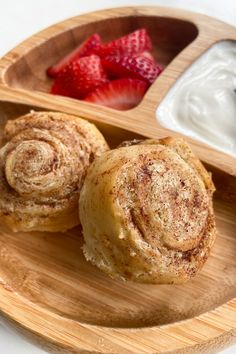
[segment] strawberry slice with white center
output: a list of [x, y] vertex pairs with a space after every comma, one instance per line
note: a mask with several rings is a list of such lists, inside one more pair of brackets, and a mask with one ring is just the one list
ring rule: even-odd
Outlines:
[[146, 29], [142, 28], [135, 31], [101, 46], [101, 47], [96, 50], [96, 54], [102, 57], [106, 56], [115, 55], [128, 55], [146, 51], [151, 51], [152, 47], [151, 39], [150, 38], [148, 34]]
[[91, 36], [79, 46], [75, 48], [75, 49], [55, 65], [48, 68], [47, 70], [47, 74], [51, 77], [56, 77], [67, 65], [76, 60], [82, 57], [91, 55], [95, 49], [98, 49], [101, 45], [101, 39], [99, 35], [95, 33]]
[[147, 83], [141, 80], [131, 79], [122, 79], [118, 80], [111, 81], [101, 86], [94, 91], [85, 98], [85, 101], [90, 102], [109, 107], [114, 109], [121, 110], [127, 110], [132, 108], [139, 104], [143, 97], [148, 87]]
[[155, 62], [155, 60], [153, 56], [150, 52], [146, 51], [144, 51], [142, 52], [137, 54], [137, 56], [145, 57], [146, 58], [150, 59], [154, 64]]
[[51, 89], [51, 93], [59, 95], [68, 96], [74, 98], [82, 99], [101, 85], [108, 81], [105, 73], [102, 67], [100, 58], [94, 54], [90, 56], [81, 58], [76, 61], [74, 61], [68, 65], [60, 72], [56, 78], [54, 83]]
[[161, 72], [162, 68], [150, 59], [145, 56], [141, 55], [136, 55], [134, 56], [112, 56], [106, 57], [102, 59], [102, 64], [104, 68], [111, 77], [122, 78], [134, 78], [146, 81], [150, 85], [152, 84]]

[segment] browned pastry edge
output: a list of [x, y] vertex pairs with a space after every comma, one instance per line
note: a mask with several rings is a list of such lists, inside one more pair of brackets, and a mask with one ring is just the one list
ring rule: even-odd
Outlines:
[[128, 140], [121, 143], [118, 148], [122, 147], [126, 147], [136, 145], [152, 145], [159, 144], [167, 146], [173, 149], [200, 175], [209, 193], [213, 193], [216, 189], [212, 180], [211, 173], [207, 171], [201, 162], [196, 156], [188, 145], [183, 138], [164, 137], [166, 138], [154, 139], [138, 139]]
[[[135, 142], [135, 146], [129, 141], [125, 146], [106, 153], [93, 164], [90, 168], [83, 187], [80, 200], [81, 217], [85, 240], [84, 251], [86, 258], [113, 277], [117, 277], [125, 280], [129, 279], [137, 282], [156, 283], [182, 283], [194, 276], [201, 268], [208, 257], [216, 236], [215, 219], [212, 204], [212, 195], [214, 188], [211, 177], [183, 139], [167, 138], [158, 140], [151, 139]], [[168, 224], [168, 208], [165, 210], [165, 203], [170, 203], [170, 211], [173, 218], [173, 223]], [[159, 160], [160, 173], [151, 170]], [[176, 193], [175, 188], [168, 176], [173, 179], [180, 190]], [[99, 206], [94, 205], [93, 200], [99, 200]], [[160, 221], [154, 220], [160, 212]], [[162, 209], [157, 212], [159, 205], [163, 205]], [[153, 182], [152, 178], [157, 178], [158, 183]], [[190, 199], [185, 199], [186, 192]], [[166, 189], [170, 182], [170, 190]], [[188, 229], [193, 231], [188, 235]], [[177, 230], [180, 222], [181, 229]]]
[[15, 231], [64, 231], [79, 224], [78, 205], [79, 194], [88, 168], [93, 160], [107, 150], [108, 146], [103, 136], [94, 125], [80, 118], [62, 113], [52, 112], [32, 112], [14, 120], [7, 121], [4, 131], [5, 144], [0, 151], [0, 221]]

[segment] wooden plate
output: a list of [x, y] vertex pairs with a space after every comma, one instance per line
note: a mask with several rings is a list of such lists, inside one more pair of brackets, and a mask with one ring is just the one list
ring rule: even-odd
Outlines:
[[[219, 350], [236, 339], [236, 160], [203, 144], [187, 138], [196, 152], [212, 172], [217, 189], [214, 202], [217, 219], [218, 237], [209, 260], [199, 275], [193, 280], [184, 285], [158, 286], [119, 282], [109, 278], [84, 260], [81, 250], [82, 239], [80, 229], [74, 229], [66, 234], [34, 233], [12, 233], [0, 226], [0, 308], [3, 314], [22, 330], [29, 330], [32, 335], [50, 348], [70, 353], [139, 354], [150, 353], [189, 353]], [[51, 109], [79, 115], [95, 122], [113, 147], [121, 141], [138, 136], [158, 137], [176, 134], [160, 126], [155, 117], [156, 108], [180, 74], [201, 54], [214, 43], [222, 39], [236, 39], [235, 28], [205, 16], [165, 8], [151, 7], [135, 7], [102, 11], [73, 18], [49, 28], [32, 37], [7, 54], [0, 62], [0, 124], [2, 128], [8, 119], [12, 119], [33, 109]], [[90, 34], [96, 31], [106, 40], [120, 36], [142, 26], [146, 27], [151, 35], [154, 45], [154, 52], [167, 67], [146, 94], [140, 105], [129, 111], [122, 112], [62, 97], [55, 97], [47, 93], [50, 83], [45, 74], [45, 69], [64, 55]]]

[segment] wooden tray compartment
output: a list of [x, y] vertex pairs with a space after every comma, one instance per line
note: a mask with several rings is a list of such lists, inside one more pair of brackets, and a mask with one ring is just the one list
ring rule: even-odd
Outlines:
[[[218, 237], [210, 258], [200, 274], [193, 280], [184, 285], [175, 286], [171, 285], [160, 286], [125, 283], [113, 280], [85, 261], [81, 250], [82, 240], [80, 228], [76, 228], [65, 234], [37, 233], [12, 233], [0, 226], [0, 248], [1, 252], [0, 267], [0, 278], [3, 285], [0, 292], [9, 292], [11, 300], [7, 297], [0, 298], [0, 307], [17, 321], [25, 325], [25, 320], [19, 312], [14, 312], [14, 308], [22, 303], [26, 306], [27, 313], [32, 316], [30, 320], [39, 326], [44, 326], [40, 319], [32, 312], [37, 309], [57, 330], [57, 320], [64, 326], [61, 336], [66, 328], [68, 321], [75, 326], [73, 332], [79, 343], [81, 334], [77, 327], [86, 326], [87, 330], [94, 331], [94, 325], [98, 325], [101, 331], [104, 325], [107, 333], [115, 331], [121, 334], [125, 333], [125, 329], [138, 329], [132, 334], [138, 342], [138, 337], [142, 338], [142, 329], [152, 326], [151, 333], [162, 324], [172, 324], [168, 330], [174, 331], [183, 326], [179, 321], [191, 318], [194, 322], [196, 316], [214, 310], [217, 306], [222, 305], [236, 297], [236, 240], [235, 236], [236, 220], [236, 178], [211, 167], [214, 171], [214, 179], [218, 190], [215, 200], [215, 208], [217, 217]], [[37, 107], [7, 102], [0, 102], [1, 129], [8, 120], [26, 113], [31, 109], [38, 110]], [[124, 139], [141, 138], [135, 134], [116, 128], [99, 124], [98, 126], [108, 140], [115, 145], [120, 143]], [[222, 186], [222, 182], [230, 187], [227, 194]], [[150, 344], [154, 351], [155, 345]]]
[[[80, 247], [82, 243], [79, 227], [65, 234], [33, 233], [12, 233], [0, 226], [0, 310], [18, 326], [28, 330], [44, 343], [63, 352], [117, 354], [186, 353], [216, 351], [236, 339], [236, 166], [234, 158], [187, 138], [212, 173], [218, 190], [215, 196], [215, 209], [217, 217], [218, 237], [210, 258], [200, 274], [193, 280], [182, 286], [158, 286], [119, 282], [109, 278], [84, 260]], [[0, 96], [0, 129], [8, 119], [12, 119], [33, 109], [50, 109], [78, 115], [93, 121], [103, 133], [113, 147], [123, 140], [140, 136], [157, 137], [176, 134], [160, 126], [155, 117], [156, 108], [171, 86], [186, 68], [211, 45], [220, 39], [236, 39], [236, 32], [234, 28], [215, 20], [202, 16], [172, 9], [143, 7], [107, 10], [74, 18], [52, 27], [30, 38], [0, 60]], [[130, 111], [122, 112], [62, 97], [55, 97], [46, 93], [49, 83], [45, 75], [45, 68], [72, 49], [75, 43], [97, 30], [106, 40], [128, 32], [140, 26], [148, 27], [155, 43], [155, 55], [169, 65], [148, 91], [140, 105]], [[113, 26], [112, 37], [108, 37], [106, 27], [111, 21]], [[157, 28], [165, 32], [167, 37], [163, 38], [155, 32]], [[47, 49], [49, 53], [45, 61], [41, 59]], [[175, 40], [169, 45], [171, 35]]]
[[[101, 11], [76, 17], [55, 25], [33, 36], [21, 44], [0, 60], [0, 93], [2, 97], [23, 103], [36, 105], [46, 108], [79, 115], [82, 117], [96, 121], [108, 123], [149, 137], [157, 137], [179, 134], [162, 127], [156, 119], [156, 109], [170, 88], [185, 69], [199, 56], [215, 42], [224, 39], [236, 39], [236, 32], [234, 27], [208, 17], [174, 9], [158, 7], [129, 7]], [[123, 112], [65, 97], [55, 96], [45, 93], [49, 88], [50, 80], [46, 78], [45, 69], [75, 46], [75, 40], [79, 42], [95, 31], [99, 32], [105, 40], [124, 34], [140, 26], [145, 26], [149, 29], [154, 45], [154, 52], [165, 64], [169, 63], [163, 72], [149, 89], [140, 104], [133, 109]], [[207, 163], [211, 163], [229, 173], [236, 176], [236, 168], [235, 159], [213, 149], [202, 143], [187, 138], [201, 159]]]
[[4, 77], [6, 84], [10, 86], [32, 90], [37, 90], [45, 92], [49, 92], [52, 82], [46, 75], [46, 71], [48, 67], [57, 62], [87, 38], [94, 33], [99, 33], [103, 41], [106, 42], [124, 35], [139, 28], [143, 27], [147, 29], [151, 37], [153, 44], [153, 53], [159, 63], [165, 66], [168, 65], [175, 56], [196, 38], [198, 31], [195, 25], [190, 22], [182, 20], [156, 16], [148, 16], [135, 15], [123, 17], [111, 17], [94, 22], [81, 25], [79, 20], [72, 28], [69, 27], [64, 31], [54, 35], [44, 42], [28, 51], [23, 58], [19, 57], [7, 70]]

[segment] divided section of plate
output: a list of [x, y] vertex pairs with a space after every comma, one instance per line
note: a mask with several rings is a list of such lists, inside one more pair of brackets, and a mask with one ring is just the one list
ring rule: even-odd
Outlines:
[[[163, 127], [156, 120], [155, 113], [158, 106], [176, 80], [190, 64], [214, 43], [223, 39], [236, 39], [235, 28], [209, 17], [178, 10], [158, 7], [131, 7], [106, 10], [76, 17], [55, 25], [33, 36], [8, 53], [0, 62], [0, 82], [5, 90], [9, 90], [13, 99], [28, 104], [36, 104], [45, 108], [58, 110], [79, 115], [87, 119], [104, 122], [151, 137], [174, 135], [179, 135]], [[105, 41], [127, 33], [141, 27], [146, 27], [152, 38], [155, 56], [161, 64], [167, 65], [164, 71], [149, 89], [140, 104], [132, 110], [122, 112], [68, 98], [51, 96], [48, 92], [51, 82], [46, 75], [46, 68], [66, 54], [91, 33], [98, 32]], [[186, 138], [194, 147], [196, 152], [202, 160], [212, 164], [231, 174], [236, 175], [236, 168], [233, 158], [210, 148], [205, 144]]]
[[[82, 242], [81, 231], [78, 227], [66, 234], [32, 233], [12, 233], [0, 226], [0, 310], [19, 326], [28, 330], [41, 340], [68, 352], [77, 353], [134, 353], [185, 352], [217, 349], [232, 341], [236, 331], [236, 167], [234, 158], [187, 138], [211, 171], [216, 185], [215, 208], [217, 219], [218, 237], [210, 258], [200, 274], [193, 280], [182, 286], [157, 286], [118, 282], [109, 278], [84, 260], [81, 249]], [[157, 107], [175, 81], [188, 66], [212, 44], [224, 38], [236, 39], [236, 32], [234, 28], [205, 16], [164, 8], [137, 7], [107, 10], [77, 17], [56, 25], [32, 37], [7, 54], [0, 62], [1, 97], [0, 108], [0, 125], [1, 131], [8, 119], [13, 119], [32, 110], [56, 110], [74, 114], [93, 121], [102, 132], [112, 147], [117, 146], [121, 141], [144, 136], [157, 138], [176, 134], [160, 126], [154, 117]], [[154, 54], [162, 64], [168, 65], [165, 70], [148, 91], [140, 105], [130, 111], [122, 112], [63, 97], [56, 97], [47, 93], [51, 82], [46, 78], [45, 69], [67, 53], [86, 37], [96, 31], [107, 41], [140, 27], [146, 27], [150, 32], [154, 45]]]

